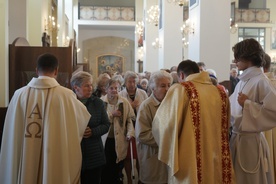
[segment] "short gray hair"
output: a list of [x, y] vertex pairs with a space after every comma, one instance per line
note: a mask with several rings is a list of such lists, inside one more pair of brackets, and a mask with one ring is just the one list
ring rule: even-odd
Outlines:
[[160, 71], [159, 71], [152, 73], [150, 78], [149, 83], [148, 85], [151, 90], [153, 90], [156, 86], [157, 81], [164, 78], [168, 79], [172, 85], [173, 80], [172, 76], [167, 72], [162, 70]]
[[144, 78], [140, 81], [140, 85], [144, 83], [146, 83], [147, 86], [148, 84], [148, 80], [145, 78]]
[[138, 75], [134, 72], [132, 71], [127, 71], [124, 76], [124, 83], [126, 83], [126, 81], [130, 78], [135, 78], [135, 81], [137, 85], [139, 81]]
[[78, 86], [80, 87], [84, 81], [86, 81], [90, 80], [92, 84], [93, 80], [93, 78], [91, 74], [87, 72], [81, 71], [80, 71], [76, 73], [71, 77], [70, 83], [71, 85], [71, 87], [74, 91], [74, 86]]
[[121, 75], [117, 74], [118, 75], [115, 75], [111, 78], [118, 81], [120, 85], [123, 85], [124, 83], [124, 79]]
[[105, 82], [110, 79], [112, 78], [106, 73], [103, 73], [99, 75], [97, 81], [97, 85], [98, 87], [100, 83], [104, 81]]

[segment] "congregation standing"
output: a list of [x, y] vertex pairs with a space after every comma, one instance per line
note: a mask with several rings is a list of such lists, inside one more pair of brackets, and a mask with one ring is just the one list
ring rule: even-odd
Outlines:
[[0, 159], [0, 183], [14, 184], [19, 183], [35, 184], [40, 183], [57, 183], [66, 184], [70, 183], [121, 184], [125, 181], [129, 184], [135, 180], [141, 184], [178, 184], [210, 183], [221, 184], [275, 184], [276, 148], [276, 107], [274, 103], [276, 99], [275, 77], [270, 71], [271, 60], [256, 40], [248, 39], [235, 44], [232, 48], [235, 60], [236, 68], [231, 69], [230, 81], [232, 86], [229, 91], [219, 84], [215, 71], [207, 68], [204, 62], [197, 62], [190, 60], [181, 61], [178, 66], [172, 66], [170, 70], [166, 69], [138, 74], [132, 71], [114, 75], [109, 72], [102, 73], [96, 79], [95, 87], [91, 73], [81, 71], [74, 74], [71, 79], [72, 90], [61, 87], [55, 79], [58, 72], [58, 62], [54, 55], [50, 54], [41, 55], [37, 60], [37, 73], [39, 77], [34, 79], [26, 86], [16, 91], [9, 105], [5, 122]]

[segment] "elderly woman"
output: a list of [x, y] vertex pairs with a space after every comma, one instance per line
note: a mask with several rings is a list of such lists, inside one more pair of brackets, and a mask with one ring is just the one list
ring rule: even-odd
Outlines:
[[112, 79], [110, 79], [107, 84], [106, 89], [106, 95], [100, 99], [104, 101], [106, 108], [111, 124], [107, 137], [105, 145], [105, 152], [107, 160], [107, 163], [102, 176], [102, 184], [113, 184], [120, 183], [121, 177], [120, 179], [120, 174], [122, 170], [125, 159], [127, 155], [127, 151], [129, 143], [127, 142], [134, 137], [134, 128], [132, 123], [132, 119], [136, 117], [131, 106], [128, 100], [118, 95], [119, 85], [119, 81]]
[[173, 79], [170, 74], [165, 71], [159, 71], [152, 74], [149, 81], [149, 87], [152, 91], [151, 96], [142, 103], [139, 110], [136, 122], [135, 132], [136, 136], [138, 156], [140, 164], [140, 170], [139, 174], [140, 174], [139, 178], [142, 183], [155, 183], [162, 184], [168, 182], [167, 173], [167, 167], [165, 164], [158, 160], [158, 146], [153, 137], [152, 132], [152, 122], [159, 106], [166, 94], [173, 81]]
[[107, 83], [107, 81], [111, 78], [109, 74], [105, 73], [101, 73], [103, 74], [100, 74], [97, 80], [97, 85], [96, 89], [93, 94], [93, 95], [98, 97], [101, 98], [101, 97], [106, 95], [105, 87]]
[[71, 81], [71, 85], [73, 90], [76, 94], [78, 99], [84, 104], [91, 115], [88, 125], [86, 129], [81, 143], [82, 153], [82, 160], [81, 183], [84, 184], [95, 183], [99, 184], [101, 180], [101, 173], [104, 166], [106, 162], [103, 145], [101, 138], [101, 136], [107, 132], [109, 128], [110, 124], [103, 102], [99, 98], [92, 95], [93, 88], [92, 87], [92, 77], [89, 73], [81, 71], [72, 76]]
[[[127, 71], [124, 76], [124, 79], [125, 89], [120, 92], [120, 94], [121, 96], [126, 98], [130, 103], [134, 111], [134, 112], [136, 116], [140, 106], [140, 105], [144, 100], [148, 98], [148, 97], [145, 91], [136, 87], [139, 81], [139, 77], [138, 76], [135, 72], [129, 71]], [[125, 169], [129, 184], [131, 181], [131, 163], [130, 148], [129, 148], [127, 157], [125, 160]], [[136, 143], [133, 144], [133, 158], [137, 160], [136, 163], [136, 167], [139, 173], [139, 164], [137, 156]], [[133, 121], [134, 127], [136, 119], [134, 117]]]
[[237, 85], [233, 93], [230, 97], [231, 113], [232, 135], [230, 141], [230, 146], [237, 183], [248, 183], [252, 184], [267, 183], [274, 183], [273, 169], [271, 166], [268, 144], [262, 132], [271, 129], [276, 126], [276, 107], [274, 103], [276, 102], [276, 92], [269, 80], [265, 75], [261, 67], [263, 63], [265, 54], [263, 49], [259, 43], [254, 39], [247, 39], [238, 43], [232, 48], [237, 68], [243, 72], [239, 77], [240, 81]]

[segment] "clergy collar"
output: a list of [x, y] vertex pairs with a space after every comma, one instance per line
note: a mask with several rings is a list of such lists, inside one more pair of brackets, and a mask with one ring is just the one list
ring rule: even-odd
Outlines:
[[39, 79], [51, 79], [53, 77], [45, 76], [38, 76]]

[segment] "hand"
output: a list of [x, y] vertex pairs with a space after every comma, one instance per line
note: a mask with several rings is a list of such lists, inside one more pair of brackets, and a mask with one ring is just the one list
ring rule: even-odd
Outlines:
[[115, 117], [120, 117], [122, 115], [121, 111], [117, 110], [115, 110], [112, 112], [112, 116]]
[[127, 141], [131, 141], [135, 140], [135, 138], [131, 136], [128, 136], [126, 137]]
[[85, 138], [89, 138], [92, 134], [92, 132], [90, 128], [90, 127], [87, 126], [84, 133], [83, 137]]
[[248, 98], [246, 95], [241, 92], [238, 94], [238, 99], [237, 99], [240, 106], [244, 107], [244, 104], [245, 100], [249, 99]]
[[135, 100], [130, 103], [133, 109], [135, 109], [138, 105], [139, 107], [139, 101], [137, 100]]

